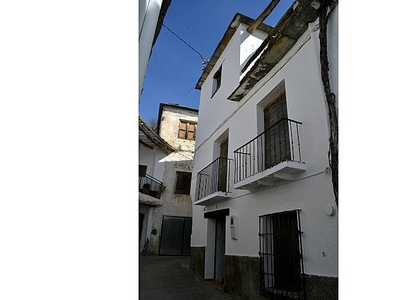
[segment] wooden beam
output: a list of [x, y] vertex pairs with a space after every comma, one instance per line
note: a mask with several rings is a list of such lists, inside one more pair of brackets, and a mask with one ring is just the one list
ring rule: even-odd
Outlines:
[[139, 142], [146, 147], [152, 150], [155, 149], [153, 147], [143, 141], [144, 140], [139, 139]]
[[265, 9], [257, 18], [247, 29], [248, 32], [251, 33], [267, 18], [276, 6], [280, 1], [281, 0], [272, 0], [268, 6]]
[[[267, 48], [267, 44], [270, 48], [273, 44], [279, 37], [281, 33], [285, 28], [293, 19], [293, 18], [299, 14], [303, 7], [296, 2], [295, 1], [278, 22], [278, 24], [274, 28], [271, 33], [269, 33], [267, 37], [263, 42], [256, 50], [252, 55], [245, 65], [241, 70], [243, 74], [245, 71], [258, 56], [262, 52]], [[302, 2], [308, 2], [306, 0]]]

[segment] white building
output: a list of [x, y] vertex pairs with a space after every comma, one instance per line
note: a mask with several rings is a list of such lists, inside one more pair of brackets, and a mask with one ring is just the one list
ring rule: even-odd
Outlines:
[[[191, 268], [208, 279], [223, 283], [225, 292], [237, 294], [246, 299], [318, 299], [338, 299], [338, 213], [332, 186], [332, 177], [328, 159], [330, 128], [324, 91], [321, 79], [319, 52], [319, 21], [310, 0], [296, 2], [285, 14], [274, 29], [261, 23], [251, 34], [246, 29], [255, 21], [240, 14], [235, 15], [197, 84], [201, 94], [191, 193], [194, 202], [191, 247]], [[334, 7], [329, 19], [327, 36], [332, 92], [337, 95], [337, 7]], [[265, 40], [269, 41], [268, 47], [263, 44]]]
[[190, 197], [191, 175], [195, 140], [196, 134], [198, 110], [169, 104], [160, 104], [157, 132], [152, 128], [139, 116], [139, 201], [140, 241], [139, 245], [141, 254], [164, 255], [190, 255], [190, 238], [192, 222], [192, 201]]
[[168, 8], [172, 0], [140, 0], [139, 3], [139, 93], [141, 93], [143, 86], [145, 76], [149, 59], [150, 59], [152, 48], [154, 45], [161, 29], [162, 23]]

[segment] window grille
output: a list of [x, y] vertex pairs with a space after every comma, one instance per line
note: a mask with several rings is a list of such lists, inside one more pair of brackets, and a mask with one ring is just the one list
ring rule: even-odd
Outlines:
[[290, 211], [260, 216], [259, 221], [260, 269], [260, 286], [262, 295], [272, 294], [281, 296], [284, 299], [305, 299], [304, 286], [304, 272], [302, 254], [302, 249], [300, 219], [299, 210]]

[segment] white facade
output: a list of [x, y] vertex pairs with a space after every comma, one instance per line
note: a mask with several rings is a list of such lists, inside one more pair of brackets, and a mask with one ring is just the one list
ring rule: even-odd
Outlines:
[[163, 175], [165, 169], [165, 165], [159, 163], [161, 160], [168, 156], [168, 154], [160, 148], [156, 147], [153, 150], [146, 147], [140, 144], [139, 147], [139, 165], [143, 165], [147, 166], [147, 174], [162, 181]]
[[150, 58], [157, 27], [160, 26], [160, 14], [166, 13], [162, 11], [163, 9], [163, 2], [165, 2], [165, 11], [172, 0], [140, 0], [139, 3], [139, 95], [143, 87], [144, 80], [148, 63]]
[[[214, 275], [215, 219], [205, 217], [205, 213], [229, 208], [229, 214], [226, 218], [225, 229], [226, 234], [225, 255], [259, 257], [259, 216], [300, 209], [300, 215], [304, 273], [311, 275], [338, 277], [338, 212], [335, 202], [328, 159], [329, 133], [328, 113], [320, 74], [318, 24], [318, 20], [313, 22], [290, 50], [273, 68], [268, 74], [255, 84], [246, 96], [238, 102], [227, 99], [238, 86], [242, 76], [240, 71], [245, 62], [261, 43], [267, 34], [256, 30], [251, 36], [246, 30], [247, 25], [241, 24], [238, 28], [202, 85], [199, 112], [199, 119], [192, 181], [191, 196], [194, 201], [193, 218], [192, 247], [205, 247], [205, 278], [212, 279]], [[242, 182], [233, 183], [234, 161], [230, 178], [230, 192], [227, 197], [211, 202], [196, 198], [197, 174], [219, 156], [219, 146], [222, 140], [228, 138], [228, 158], [234, 159], [234, 151], [248, 142], [264, 131], [263, 109], [283, 91], [286, 95], [287, 114], [289, 119], [301, 122], [299, 135], [301, 144], [302, 170], [290, 176], [289, 180], [281, 180], [276, 185], [266, 186], [261, 184], [262, 180], [256, 182], [257, 188], [240, 189]], [[338, 94], [337, 77], [337, 7], [330, 17], [328, 31], [328, 51], [330, 59], [331, 88], [333, 93]], [[222, 65], [221, 87], [212, 96], [213, 76]], [[235, 234], [237, 239], [232, 238], [229, 220], [229, 216], [235, 216]]]

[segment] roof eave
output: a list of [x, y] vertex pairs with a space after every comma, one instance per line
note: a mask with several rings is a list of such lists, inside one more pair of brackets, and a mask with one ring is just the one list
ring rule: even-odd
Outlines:
[[139, 130], [150, 140], [161, 149], [168, 154], [169, 154], [175, 151], [175, 149], [167, 142], [162, 138], [152, 129], [150, 127], [146, 122], [140, 114], [139, 116]]
[[316, 10], [311, 7], [312, 0], [298, 0], [296, 5], [292, 5], [282, 17], [271, 34], [271, 38], [267, 38], [260, 46], [261, 54], [258, 50], [252, 55], [255, 58], [260, 55], [251, 68], [244, 76], [235, 90], [228, 98], [229, 100], [236, 101], [240, 101], [254, 86], [257, 83], [269, 73], [290, 50], [296, 43], [299, 37], [302, 36], [308, 27], [308, 23], [315, 21], [317, 19]]
[[[202, 73], [196, 85], [195, 89], [201, 90], [202, 85], [208, 76], [225, 49], [228, 44], [235, 33], [240, 24], [251, 25], [255, 20], [240, 13], [236, 13], [227, 29], [226, 30], [221, 40], [217, 46], [214, 52], [205, 68]], [[269, 33], [272, 31], [273, 27], [261, 23], [256, 29]]]

